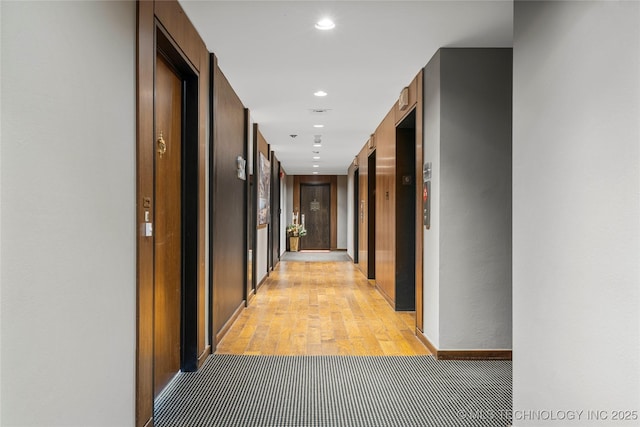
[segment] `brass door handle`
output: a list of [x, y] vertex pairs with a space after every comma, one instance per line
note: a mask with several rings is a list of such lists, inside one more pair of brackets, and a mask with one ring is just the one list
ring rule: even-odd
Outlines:
[[164, 132], [160, 131], [159, 136], [157, 140], [157, 152], [159, 153], [160, 157], [161, 159], [166, 152], [167, 148], [167, 146], [165, 141], [163, 138], [163, 133]]

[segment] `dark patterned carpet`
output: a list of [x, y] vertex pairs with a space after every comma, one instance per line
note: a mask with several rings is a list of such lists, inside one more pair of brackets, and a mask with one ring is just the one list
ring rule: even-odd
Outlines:
[[181, 373], [155, 400], [155, 427], [250, 426], [301, 427], [306, 426], [364, 426], [369, 427], [396, 426], [400, 427], [419, 426], [447, 427], [480, 426], [504, 427], [510, 424], [509, 416], [512, 406], [512, 369], [509, 361], [437, 361], [429, 356], [256, 356], [212, 355], [198, 373]]

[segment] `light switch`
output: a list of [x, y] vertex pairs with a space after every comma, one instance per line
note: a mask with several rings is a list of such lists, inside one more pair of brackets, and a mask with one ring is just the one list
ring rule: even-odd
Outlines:
[[149, 237], [153, 236], [152, 225], [153, 224], [149, 222], [145, 222], [145, 237]]

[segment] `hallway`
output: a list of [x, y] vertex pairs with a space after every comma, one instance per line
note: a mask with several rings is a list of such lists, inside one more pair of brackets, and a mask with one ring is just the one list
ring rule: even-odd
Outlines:
[[456, 427], [461, 425], [499, 427], [509, 424], [512, 407], [512, 369], [510, 361], [437, 361], [414, 335], [414, 312], [395, 312], [370, 281], [365, 278], [343, 251], [322, 253], [287, 252], [218, 345], [217, 350], [197, 372], [180, 373], [154, 402], [154, 423], [157, 427], [200, 426], [315, 426], [395, 426]]
[[326, 254], [314, 254], [317, 262], [290, 261], [282, 260], [258, 291], [255, 297], [239, 317], [217, 347], [217, 354], [260, 355], [375, 355], [398, 356], [425, 355], [431, 354], [415, 336], [415, 312], [395, 312], [374, 287], [350, 261], [320, 261]]

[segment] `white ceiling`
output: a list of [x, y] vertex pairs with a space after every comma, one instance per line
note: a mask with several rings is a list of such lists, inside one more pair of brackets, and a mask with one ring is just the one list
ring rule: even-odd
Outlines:
[[[274, 151], [288, 174], [310, 174], [314, 171], [324, 174], [346, 174], [350, 163], [396, 101], [402, 88], [407, 86], [439, 47], [510, 47], [512, 43], [513, 2], [508, 1], [202, 1], [180, 0], [181, 4], [210, 51], [216, 54], [220, 67]], [[331, 17], [337, 26], [332, 31], [321, 31], [314, 28], [315, 23], [323, 17]], [[320, 150], [319, 168], [313, 168], [312, 150]], [[322, 148], [312, 148], [314, 135], [321, 135]], [[331, 109], [324, 115], [311, 114], [310, 109]], [[329, 94], [323, 98], [315, 97], [312, 93], [321, 89]], [[325, 124], [323, 129], [314, 129], [313, 124]]]

